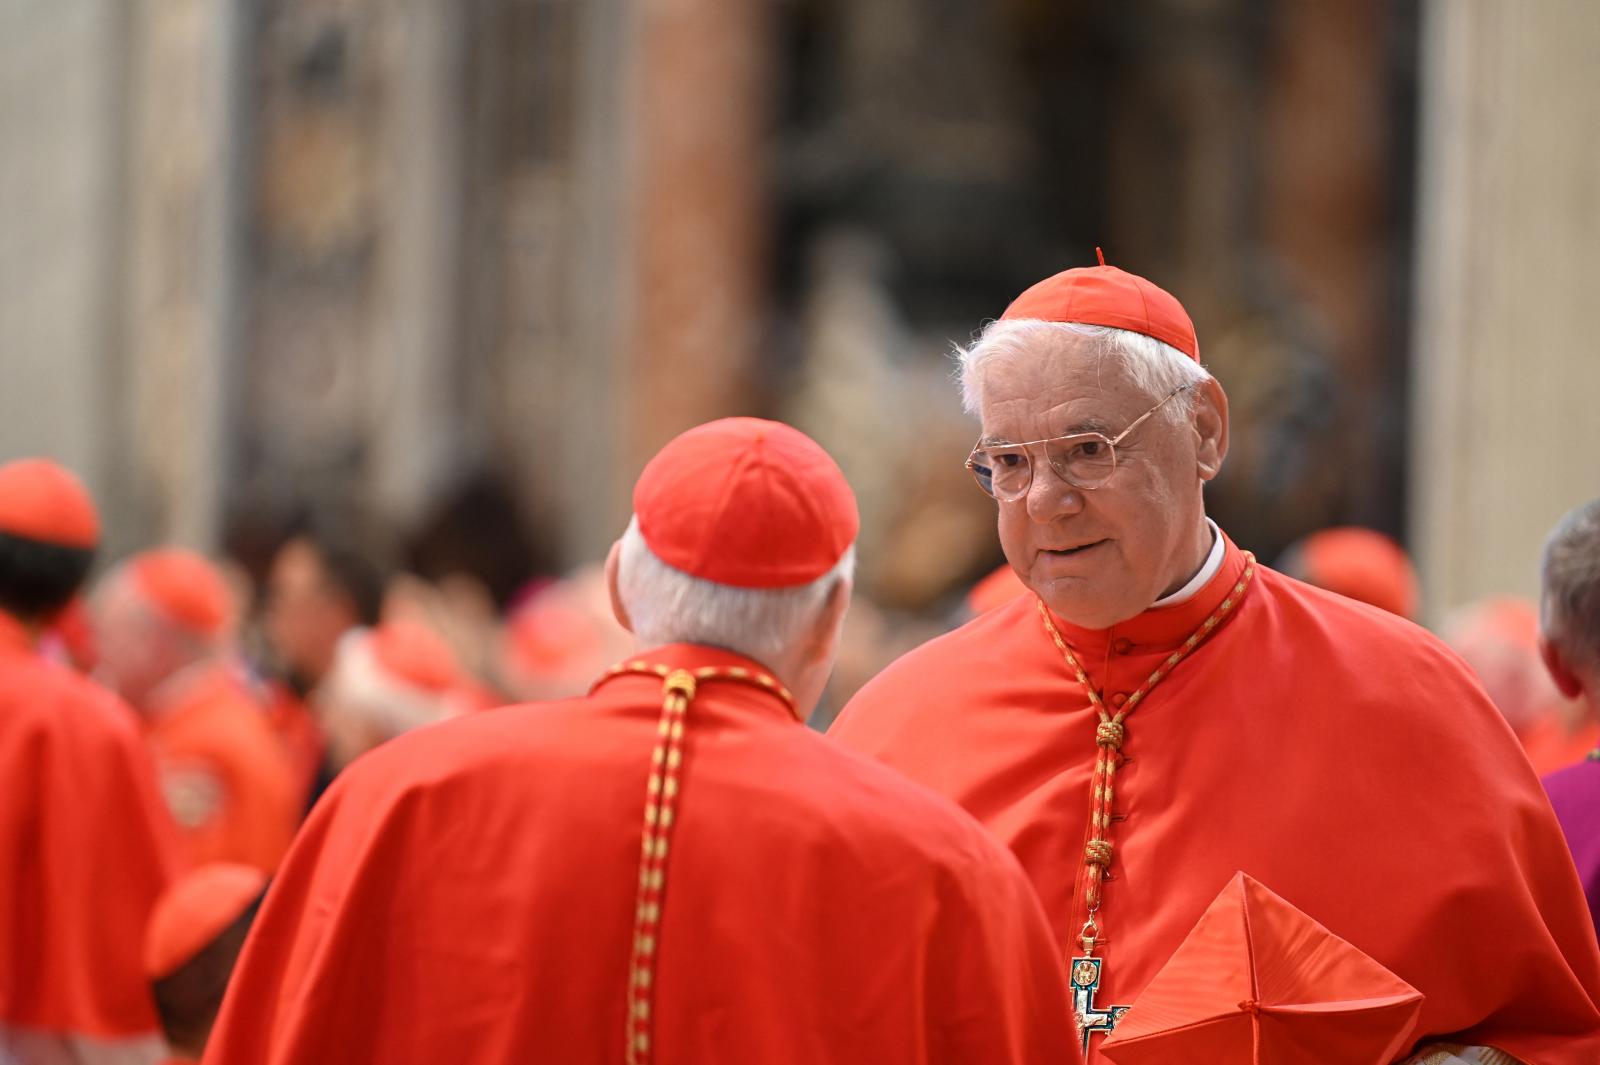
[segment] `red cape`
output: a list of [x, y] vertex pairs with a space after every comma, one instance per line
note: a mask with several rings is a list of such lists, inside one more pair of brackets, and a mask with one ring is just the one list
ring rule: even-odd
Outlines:
[[[323, 1061], [408, 1063], [622, 1062], [639, 877], [645, 788], [663, 700], [660, 677], [625, 675], [605, 681], [587, 698], [487, 711], [407, 733], [354, 762], [320, 801], [282, 866], [241, 958], [206, 1060], [230, 1065]], [[1064, 975], [1042, 913], [1013, 857], [953, 805], [801, 727], [775, 695], [743, 684], [707, 681], [688, 707], [684, 764], [653, 980], [657, 1063], [1016, 1063], [1077, 1061]], [[676, 668], [756, 665], [707, 648], [671, 646], [638, 656]]]
[[[1101, 916], [1108, 932], [1099, 1005], [1132, 1003], [1221, 889], [1241, 869], [1388, 968], [1427, 996], [1417, 1032], [1494, 1046], [1541, 1065], [1600, 1061], [1600, 955], [1572, 864], [1548, 803], [1508, 727], [1461, 662], [1425, 631], [1391, 615], [1260, 568], [1243, 605], [1127, 718], [1126, 765], [1116, 776], [1115, 856]], [[1070, 944], [1084, 918], [1081, 895], [1096, 717], [1028, 597], [986, 614], [901, 658], [851, 700], [831, 732], [841, 743], [880, 759], [962, 803], [1014, 850], [1031, 876], [1062, 944]], [[1230, 541], [1221, 571], [1195, 598], [1098, 632], [1058, 623], [1108, 700], [1133, 691], [1212, 612], [1240, 578], [1245, 560]]]
[[0, 1025], [111, 1039], [153, 1032], [157, 1025], [140, 961], [146, 919], [175, 869], [172, 835], [133, 712], [105, 690], [64, 667], [48, 663], [35, 653], [24, 629], [11, 617], [0, 613], [0, 885]]
[[190, 867], [217, 862], [240, 862], [271, 873], [287, 849], [299, 820], [305, 792], [292, 760], [263, 707], [256, 703], [230, 666], [220, 664], [204, 667], [199, 674], [178, 679], [183, 687], [147, 716], [149, 737], [166, 799], [179, 825], [183, 854]]

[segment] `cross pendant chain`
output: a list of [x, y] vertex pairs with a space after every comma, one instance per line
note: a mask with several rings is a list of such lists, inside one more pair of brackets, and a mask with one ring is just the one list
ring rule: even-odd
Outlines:
[[1036, 604], [1043, 625], [1094, 709], [1096, 718], [1096, 759], [1090, 786], [1089, 838], [1085, 846], [1084, 859], [1087, 870], [1083, 897], [1088, 916], [1078, 937], [1084, 953], [1070, 958], [1069, 981], [1074, 1010], [1086, 1059], [1093, 1034], [1109, 1034], [1132, 1007], [1118, 1005], [1097, 1007], [1094, 1001], [1101, 982], [1103, 960], [1092, 955], [1101, 933], [1095, 916], [1102, 903], [1102, 886], [1113, 860], [1114, 845], [1109, 832], [1115, 819], [1114, 786], [1127, 731], [1126, 720], [1150, 692], [1205, 639], [1216, 631], [1243, 598], [1255, 573], [1255, 556], [1245, 552], [1241, 576], [1210, 616], [1158, 665], [1139, 688], [1117, 707], [1115, 714], [1108, 708], [1075, 654], [1057, 628], [1042, 598]]
[[1109, 1034], [1131, 1007], [1125, 1006], [1109, 1006], [1098, 1009], [1093, 1001], [1100, 985], [1103, 959], [1090, 956], [1077, 956], [1070, 959], [1070, 983], [1075, 1017], [1081, 1035], [1083, 1052], [1087, 1061], [1092, 1036], [1096, 1034]]

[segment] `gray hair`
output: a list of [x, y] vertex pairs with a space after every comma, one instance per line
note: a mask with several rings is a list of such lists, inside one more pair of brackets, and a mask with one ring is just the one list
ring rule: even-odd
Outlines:
[[[1115, 359], [1129, 375], [1136, 386], [1153, 397], [1164, 396], [1183, 385], [1194, 386], [1212, 378], [1199, 363], [1166, 343], [1144, 334], [1109, 326], [1030, 319], [1003, 319], [990, 322], [969, 346], [955, 348], [964, 410], [977, 416], [981, 400], [981, 365], [996, 354], [1015, 354], [1036, 346], [1051, 348], [1079, 342], [1086, 338], [1098, 344], [1100, 356]], [[1192, 387], [1161, 412], [1176, 423], [1193, 413], [1194, 396]]]
[[640, 647], [682, 642], [724, 648], [767, 665], [785, 658], [804, 637], [836, 585], [853, 577], [856, 550], [853, 544], [827, 574], [810, 583], [790, 588], [754, 589], [723, 585], [686, 574], [660, 559], [645, 542], [635, 517], [622, 537], [617, 586]]
[[1545, 545], [1542, 566], [1541, 629], [1570, 665], [1584, 671], [1600, 670], [1600, 498], [1569, 512], [1558, 524]]

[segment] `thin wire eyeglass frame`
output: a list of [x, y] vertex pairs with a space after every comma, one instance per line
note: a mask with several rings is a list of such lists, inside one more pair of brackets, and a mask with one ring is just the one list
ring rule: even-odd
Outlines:
[[[1117, 468], [1116, 447], [1143, 423], [1189, 386], [1183, 383], [1175, 388], [1113, 438], [1098, 432], [1077, 433], [1019, 443], [984, 447], [981, 441], [972, 449], [964, 465], [984, 494], [1003, 502], [1014, 502], [1027, 496], [1032, 487], [1036, 465], [1029, 453], [1029, 448], [1040, 447], [1048, 464], [1064, 482], [1079, 490], [1090, 491], [1101, 487], [1113, 477]], [[1072, 477], [1051, 459], [1049, 445], [1067, 442], [1082, 442], [1096, 440], [1104, 443], [1110, 453], [1109, 467], [1104, 477], [1092, 483], [1083, 483], [1082, 479]], [[1023, 487], [1014, 494], [1001, 495], [993, 488], [993, 464], [981, 465], [978, 460], [989, 451], [1005, 451], [1020, 450], [1028, 460], [1028, 478]], [[987, 471], [987, 483], [981, 470]]]

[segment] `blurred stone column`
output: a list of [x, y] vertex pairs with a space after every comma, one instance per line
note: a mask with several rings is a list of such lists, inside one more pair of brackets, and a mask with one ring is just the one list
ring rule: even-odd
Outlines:
[[245, 0], [145, 0], [129, 7], [126, 47], [129, 53], [127, 231], [122, 268], [124, 312], [110, 407], [115, 477], [111, 492], [124, 542], [161, 539], [212, 547], [218, 534], [223, 488], [233, 466], [234, 414], [240, 297], [241, 195], [247, 115], [243, 105]]
[[1553, 0], [1512, 6], [1492, 0], [1433, 0], [1425, 10], [1423, 92], [1412, 459], [1412, 523], [1430, 617], [1486, 594], [1536, 592], [1538, 553], [1547, 531], [1564, 511], [1600, 493], [1600, 360], [1595, 322], [1600, 288], [1600, 6], [1589, 0]]
[[630, 401], [624, 464], [627, 481], [668, 437], [701, 420], [747, 410], [750, 367], [759, 338], [766, 289], [764, 231], [770, 58], [770, 5], [739, 0], [650, 0], [638, 8], [637, 149], [635, 217], [636, 257], [630, 349], [618, 384]]
[[460, 378], [459, 323], [460, 222], [462, 207], [462, 76], [465, 4], [410, 0], [389, 9], [380, 25], [378, 80], [388, 94], [377, 136], [378, 255], [375, 264], [376, 307], [383, 309], [371, 319], [372, 339], [364, 413], [371, 446], [368, 471], [372, 478], [369, 489], [376, 512], [406, 524], [415, 519], [463, 458], [457, 385]]
[[56, 0], [18, 0], [0, 4], [0, 462], [29, 453], [52, 455], [81, 473], [102, 501], [114, 475], [108, 460], [115, 451], [107, 415], [116, 397], [109, 376], [111, 349], [120, 330], [116, 289], [122, 185], [121, 158], [127, 12], [119, 0], [61, 3]]

